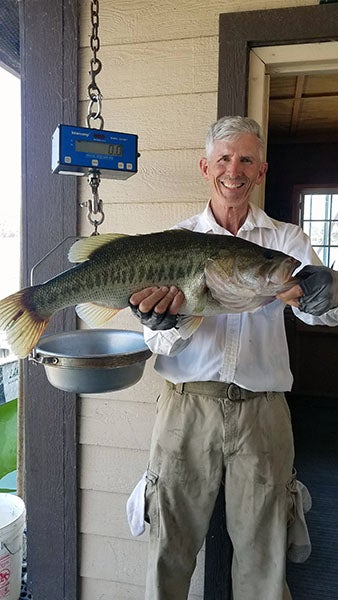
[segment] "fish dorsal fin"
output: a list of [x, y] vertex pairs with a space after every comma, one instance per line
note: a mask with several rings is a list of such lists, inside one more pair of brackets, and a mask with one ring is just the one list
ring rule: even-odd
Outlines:
[[93, 252], [104, 246], [110, 242], [117, 239], [124, 237], [129, 237], [125, 234], [115, 233], [108, 233], [87, 237], [89, 238], [82, 238], [76, 241], [71, 247], [68, 254], [68, 261], [77, 263], [85, 261], [89, 259]]
[[118, 313], [120, 309], [116, 309], [95, 303], [84, 303], [76, 306], [76, 312], [79, 317], [90, 327], [94, 328], [99, 327], [106, 323], [111, 319]]

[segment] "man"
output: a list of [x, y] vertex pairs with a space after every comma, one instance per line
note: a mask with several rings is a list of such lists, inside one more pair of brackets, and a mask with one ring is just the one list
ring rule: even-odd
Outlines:
[[283, 315], [284, 303], [293, 305], [298, 316], [308, 323], [338, 325], [338, 289], [337, 274], [322, 266], [308, 239], [298, 226], [275, 221], [249, 202], [252, 190], [263, 181], [267, 168], [263, 158], [263, 144], [259, 127], [255, 121], [240, 117], [224, 117], [210, 127], [206, 144], [206, 157], [200, 161], [201, 173], [210, 184], [210, 200], [204, 212], [183, 222], [178, 226], [201, 232], [238, 236], [266, 247], [281, 250], [309, 266], [300, 273], [301, 281], [273, 302], [252, 313], [222, 315], [206, 318], [191, 337], [183, 340], [180, 336], [177, 315], [184, 299], [181, 291], [176, 288], [148, 288], [132, 295], [130, 301], [133, 310], [145, 325], [145, 339], [151, 350], [158, 355], [155, 367], [166, 381], [158, 403], [146, 480], [146, 518], [150, 523], [149, 563], [146, 588], [146, 600], [186, 600], [197, 554], [203, 543], [220, 485], [224, 481], [227, 527], [234, 548], [232, 574], [234, 600], [286, 600], [291, 598], [285, 579], [285, 564], [287, 548], [287, 528], [293, 517], [292, 512], [296, 502], [293, 469], [294, 450], [290, 417], [284, 394], [292, 385]]

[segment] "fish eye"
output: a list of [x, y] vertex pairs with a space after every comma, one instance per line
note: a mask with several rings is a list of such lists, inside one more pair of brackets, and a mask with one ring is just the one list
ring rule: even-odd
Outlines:
[[272, 260], [274, 258], [274, 254], [272, 250], [266, 249], [263, 252], [263, 257], [267, 259], [268, 260]]

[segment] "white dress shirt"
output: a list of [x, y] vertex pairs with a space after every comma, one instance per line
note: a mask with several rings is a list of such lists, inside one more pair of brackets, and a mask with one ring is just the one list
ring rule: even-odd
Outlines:
[[[145, 341], [153, 353], [157, 354], [155, 369], [166, 379], [174, 383], [211, 380], [216, 381], [233, 382], [242, 387], [254, 391], [290, 391], [293, 381], [289, 365], [289, 356], [284, 323], [284, 303], [276, 300], [252, 313], [226, 314], [205, 318], [195, 333], [187, 340], [182, 340], [177, 329], [156, 332], [144, 327]], [[274, 220], [254, 204], [250, 204], [248, 216], [236, 235], [265, 247], [282, 251], [301, 261], [301, 268], [309, 264], [318, 265], [322, 264], [312, 248], [310, 241], [299, 226]], [[209, 204], [203, 212], [176, 225], [198, 232], [233, 235], [217, 224]], [[319, 318], [294, 309], [295, 315], [308, 324], [338, 326], [338, 309], [334, 309]]]

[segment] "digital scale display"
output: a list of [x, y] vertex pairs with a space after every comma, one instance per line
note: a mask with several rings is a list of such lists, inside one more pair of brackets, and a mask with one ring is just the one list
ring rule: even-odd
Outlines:
[[139, 156], [137, 148], [138, 136], [133, 134], [101, 130], [60, 124], [52, 135], [52, 169], [53, 173], [84, 175], [94, 170], [99, 171], [101, 176], [104, 177], [125, 180], [137, 172], [137, 161]]
[[97, 154], [115, 156], [123, 156], [123, 146], [118, 144], [111, 144], [92, 141], [79, 140], [75, 140], [75, 147], [76, 151], [81, 152], [85, 152], [91, 154]]

